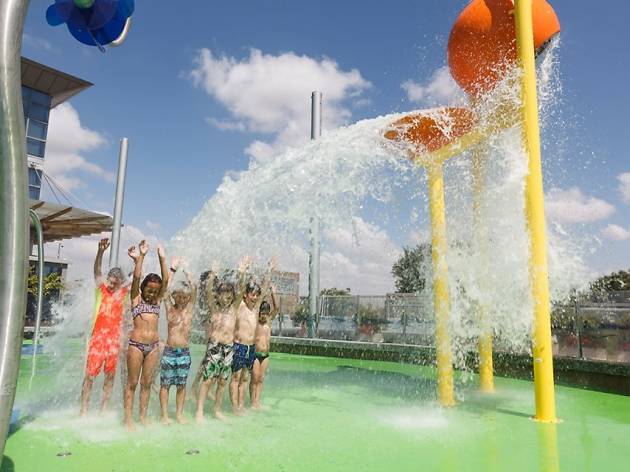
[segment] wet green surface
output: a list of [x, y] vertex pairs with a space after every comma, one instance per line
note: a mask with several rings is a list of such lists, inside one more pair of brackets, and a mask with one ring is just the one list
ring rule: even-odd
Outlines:
[[[1, 471], [206, 471], [210, 470], [245, 471], [382, 471], [433, 470], [456, 471], [483, 470], [510, 471], [585, 470], [630, 471], [630, 398], [626, 397], [557, 386], [556, 396], [559, 416], [564, 420], [558, 425], [539, 424], [529, 419], [533, 411], [533, 385], [529, 382], [498, 378], [496, 394], [485, 396], [475, 393], [475, 376], [459, 376], [457, 388], [460, 399], [458, 406], [445, 410], [436, 406], [433, 368], [380, 362], [274, 354], [262, 399], [271, 409], [239, 418], [232, 416], [227, 399], [224, 406], [229, 419], [223, 423], [209, 418], [204, 425], [154, 425], [128, 434], [120, 424], [120, 400], [115, 400], [113, 413], [101, 417], [96, 413], [83, 420], [77, 417], [82, 358], [79, 348], [63, 350], [70, 360], [40, 356], [37, 376], [29, 392], [30, 357], [23, 358], [17, 402], [21, 420], [8, 439]], [[193, 368], [199, 363], [201, 348], [194, 349]], [[100, 383], [95, 384], [94, 405], [100, 394]], [[151, 409], [157, 416], [157, 400], [153, 395]]]

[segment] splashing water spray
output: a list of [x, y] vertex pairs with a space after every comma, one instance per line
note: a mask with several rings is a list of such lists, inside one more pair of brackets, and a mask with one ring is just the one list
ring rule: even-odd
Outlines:
[[[470, 108], [445, 108], [408, 115], [394, 122], [391, 129], [385, 132], [385, 137], [404, 144], [411, 159], [426, 169], [428, 175], [432, 238], [433, 275], [439, 398], [442, 406], [454, 405], [451, 341], [449, 331], [449, 291], [443, 173], [444, 161], [472, 149], [473, 191], [473, 224], [477, 249], [486, 265], [488, 253], [487, 235], [480, 217], [484, 186], [484, 166], [490, 155], [484, 143], [493, 135], [521, 122], [523, 130], [523, 142], [528, 160], [525, 195], [528, 234], [530, 239], [529, 272], [534, 311], [533, 357], [536, 400], [536, 420], [555, 422], [555, 408], [546, 243], [534, 50], [540, 53], [560, 30], [558, 19], [547, 1], [475, 0], [466, 7], [454, 24], [448, 43], [449, 65], [453, 77], [469, 96]], [[481, 301], [477, 307], [481, 333], [479, 339], [479, 366], [481, 390], [487, 392], [494, 391], [492, 361], [492, 334], [488, 320], [488, 306]], [[505, 86], [516, 79], [521, 81], [521, 110], [516, 110], [514, 101], [504, 96]]]

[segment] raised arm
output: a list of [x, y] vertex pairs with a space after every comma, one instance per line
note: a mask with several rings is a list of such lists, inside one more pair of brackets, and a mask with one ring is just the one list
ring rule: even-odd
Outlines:
[[108, 238], [104, 238], [99, 241], [98, 248], [94, 263], [94, 279], [99, 286], [103, 282], [103, 278], [101, 270], [103, 254], [109, 248], [110, 244]]
[[169, 278], [169, 268], [167, 263], [164, 249], [162, 245], [158, 245], [157, 249], [160, 266], [161, 273], [162, 283], [161, 289], [159, 295], [159, 300], [161, 300], [166, 292], [168, 288]]
[[209, 311], [209, 319], [211, 318], [212, 314], [216, 311], [214, 286], [216, 278], [216, 272], [213, 270], [211, 270], [208, 275], [206, 282], [206, 294], [205, 292], [207, 306]]
[[272, 309], [270, 313], [270, 319], [273, 320], [278, 313], [280, 307], [278, 302], [277, 297], [276, 289], [274, 285], [270, 285], [270, 292], [272, 305]]
[[189, 305], [190, 308], [194, 307], [197, 297], [197, 285], [195, 281], [193, 279], [190, 273], [184, 269], [183, 268], [183, 272], [190, 287], [191, 291], [191, 297]]
[[243, 300], [246, 282], [246, 277], [247, 271], [251, 263], [251, 258], [248, 256], [244, 256], [241, 260], [239, 264], [239, 277], [238, 281], [237, 292], [233, 304], [234, 307], [238, 308]]
[[143, 261], [145, 256], [148, 251], [149, 247], [145, 240], [142, 240], [139, 245], [139, 253], [135, 246], [131, 246], [128, 250], [128, 256], [134, 260], [134, 268], [130, 294], [132, 301], [140, 294], [140, 279], [142, 275], [142, 269]]
[[259, 308], [263, 300], [263, 295], [268, 293], [270, 287], [271, 281], [271, 274], [275, 268], [275, 260], [271, 259], [268, 264], [268, 269], [264, 276], [263, 281], [261, 287], [261, 295], [258, 300], [255, 306], [255, 310]]

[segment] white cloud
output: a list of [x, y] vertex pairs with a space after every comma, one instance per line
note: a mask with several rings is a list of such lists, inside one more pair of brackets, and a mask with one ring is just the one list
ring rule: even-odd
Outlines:
[[615, 207], [611, 204], [595, 197], [584, 195], [580, 189], [575, 186], [567, 190], [557, 189], [551, 189], [546, 196], [546, 215], [552, 220], [561, 224], [588, 223], [608, 218], [615, 212]]
[[412, 102], [418, 103], [424, 106], [442, 106], [458, 104], [465, 102], [465, 94], [453, 79], [447, 66], [436, 69], [426, 84], [421, 84], [408, 79], [400, 85], [407, 94], [408, 99]]
[[621, 198], [624, 203], [630, 203], [630, 172], [626, 172], [616, 176], [620, 183], [618, 189], [621, 195]]
[[99, 133], [82, 126], [78, 112], [68, 103], [64, 103], [51, 110], [49, 127], [44, 164], [46, 173], [51, 176], [67, 190], [71, 190], [85, 186], [80, 173], [86, 173], [99, 177], [108, 182], [113, 182], [114, 174], [89, 161], [80, 154], [95, 149], [106, 143], [105, 138]]
[[336, 62], [328, 58], [317, 59], [289, 52], [277, 55], [263, 54], [260, 50], [252, 49], [248, 57], [241, 59], [225, 56], [217, 57], [208, 49], [202, 49], [196, 59], [196, 66], [190, 73], [190, 77], [195, 85], [202, 88], [224, 106], [230, 114], [230, 119], [207, 118], [208, 122], [220, 129], [247, 131], [274, 135], [270, 143], [258, 141], [247, 147], [246, 152], [255, 159], [265, 160], [291, 146], [302, 144], [308, 140], [310, 123], [310, 98], [312, 91], [321, 90], [324, 98], [323, 116], [324, 127], [333, 128], [345, 123], [352, 115], [346, 102], [350, 100], [363, 104], [360, 95], [372, 85], [363, 78], [358, 70], [342, 71]]
[[630, 240], [630, 229], [626, 229], [618, 225], [614, 224], [610, 224], [604, 228], [601, 232], [602, 236], [608, 239], [619, 241], [626, 240]]
[[[45, 253], [49, 255], [56, 255], [59, 249], [59, 243], [63, 244], [60, 253], [61, 259], [69, 261], [67, 280], [71, 282], [81, 279], [91, 279], [93, 275], [93, 265], [99, 239], [104, 238], [111, 238], [111, 233], [103, 233], [95, 235], [49, 243], [45, 244]], [[132, 261], [126, 254], [127, 248], [132, 245], [137, 245], [142, 239], [146, 239], [151, 247], [145, 266], [147, 271], [157, 271], [158, 269], [155, 251], [157, 244], [161, 242], [156, 236], [146, 233], [134, 226], [126, 225], [121, 228], [121, 236], [119, 248], [119, 264], [127, 274], [132, 271]], [[104, 274], [108, 269], [110, 253], [108, 249], [104, 256], [102, 269]]]
[[324, 231], [324, 244], [321, 256], [321, 288], [351, 288], [353, 294], [364, 295], [385, 294], [394, 290], [394, 285], [390, 269], [402, 251], [390, 238], [384, 230], [359, 218], [354, 218], [352, 228], [338, 228]]
[[211, 117], [205, 118], [208, 123], [223, 131], [246, 131], [245, 123], [237, 121], [221, 120]]
[[56, 52], [57, 50], [50, 42], [44, 39], [31, 35], [25, 32], [22, 37], [23, 40], [23, 44], [37, 50], [42, 50], [48, 52]]
[[146, 220], [145, 225], [149, 230], [154, 231], [158, 231], [161, 229], [161, 225], [159, 223], [151, 221], [152, 220]]

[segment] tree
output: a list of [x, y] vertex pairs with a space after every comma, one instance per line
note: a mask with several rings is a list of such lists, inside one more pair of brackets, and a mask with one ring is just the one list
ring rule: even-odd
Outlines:
[[414, 248], [408, 247], [403, 247], [403, 253], [394, 264], [391, 272], [393, 276], [396, 289], [398, 293], [414, 293], [421, 292], [425, 288], [430, 272], [429, 272], [431, 256], [431, 245], [427, 243], [418, 245]]
[[624, 290], [630, 290], [630, 271], [621, 270], [607, 275], [602, 276], [595, 280], [591, 285], [591, 292], [595, 293], [619, 291]]
[[335, 287], [334, 287], [326, 289], [322, 289], [320, 292], [320, 296], [326, 295], [331, 296], [340, 296], [351, 295], [351, 289], [349, 288], [343, 289], [339, 289]]
[[[60, 274], [56, 272], [52, 272], [44, 278], [44, 296], [48, 295], [55, 291], [62, 290], [64, 286]], [[34, 266], [30, 266], [29, 270], [27, 292], [33, 296], [37, 296], [38, 292], [38, 275], [35, 273]]]

